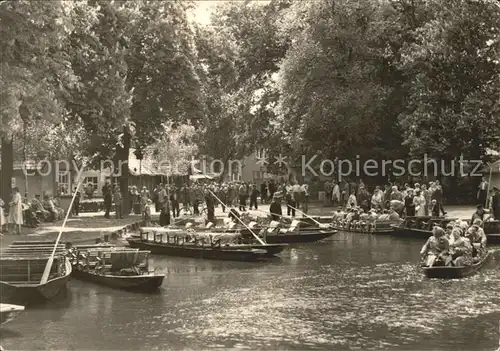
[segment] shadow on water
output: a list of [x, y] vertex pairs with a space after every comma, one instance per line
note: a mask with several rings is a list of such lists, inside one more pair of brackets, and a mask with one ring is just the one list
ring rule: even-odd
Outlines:
[[12, 321], [4, 326], [0, 327], [0, 340], [15, 339], [23, 338], [32, 330], [23, 328], [17, 328], [17, 326], [22, 324], [28, 320], [28, 324], [32, 321], [37, 320], [41, 317], [44, 323], [59, 323], [62, 321], [67, 310], [72, 305], [73, 299], [73, 293], [69, 287], [59, 293], [56, 297], [44, 303], [29, 306]]
[[0, 340], [7, 339], [18, 338], [22, 337], [22, 334], [20, 332], [13, 330], [8, 329], [9, 324], [6, 325], [0, 327]]
[[[69, 287], [62, 290], [57, 296], [50, 300], [43, 303], [27, 307], [26, 311], [38, 310], [51, 311], [63, 310], [68, 308], [71, 304], [72, 300], [72, 292]], [[68, 284], [69, 285], [71, 284], [71, 280]]]

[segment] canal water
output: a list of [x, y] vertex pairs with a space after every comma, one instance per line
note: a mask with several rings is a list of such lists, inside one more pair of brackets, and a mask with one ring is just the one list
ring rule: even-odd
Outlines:
[[153, 261], [158, 270], [167, 274], [162, 289], [156, 294], [145, 295], [123, 292], [72, 280], [67, 298], [59, 303], [35, 309], [30, 309], [0, 330], [0, 344], [7, 350], [151, 350], [189, 349], [196, 350], [211, 348], [293, 350], [319, 349], [338, 350], [356, 349], [413, 350], [495, 350], [499, 344], [500, 302], [500, 248], [495, 249], [493, 257], [478, 275], [460, 280], [431, 280], [424, 278], [417, 268], [422, 240], [340, 233], [325, 242], [298, 246], [285, 251], [279, 261], [266, 263], [219, 262], [154, 256]]

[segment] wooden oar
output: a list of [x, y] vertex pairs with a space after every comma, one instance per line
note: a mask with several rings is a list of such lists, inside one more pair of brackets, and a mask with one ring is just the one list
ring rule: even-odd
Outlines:
[[313, 221], [320, 227], [324, 227], [324, 224], [319, 222], [319, 221], [316, 220], [312, 217], [303, 212], [298, 209], [293, 207], [294, 206], [288, 205], [286, 205], [293, 209], [297, 211]]
[[[245, 226], [252, 234], [258, 241], [261, 245], [267, 245], [267, 243], [266, 243], [259, 238], [241, 219], [237, 216], [234, 216], [234, 218], [237, 218], [239, 222]], [[210, 194], [215, 198], [224, 206], [226, 205], [209, 189], [207, 189]]]
[[488, 164], [490, 169], [489, 179], [488, 184], [488, 186], [486, 194], [486, 203], [484, 205], [486, 210], [490, 204], [490, 198], [489, 194], [491, 181], [492, 177], [493, 164]]
[[497, 350], [498, 351], [500, 351], [500, 320], [499, 322], [499, 346]]
[[[83, 180], [83, 176], [79, 181], [79, 182], [75, 191], [73, 194], [72, 198], [64, 220], [59, 232], [58, 236], [55, 242], [54, 247], [45, 267], [45, 269], [41, 279], [40, 284], [46, 284], [48, 280], [50, 273], [51, 268], [54, 260], [54, 256], [56, 252], [63, 230], [65, 226], [73, 205], [75, 199], [79, 188]], [[82, 170], [85, 165], [86, 164], [82, 165]]]

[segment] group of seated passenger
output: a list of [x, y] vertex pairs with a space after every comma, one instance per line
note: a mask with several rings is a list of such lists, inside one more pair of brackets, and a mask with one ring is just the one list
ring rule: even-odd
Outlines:
[[59, 205], [58, 201], [47, 194], [44, 194], [44, 198], [42, 202], [40, 199], [40, 195], [35, 195], [35, 197], [30, 201], [29, 206], [30, 211], [34, 213], [33, 223], [39, 224], [41, 222], [53, 222], [64, 218], [65, 212]]
[[432, 229], [433, 235], [429, 238], [420, 251], [423, 261], [422, 265], [427, 267], [438, 266], [466, 266], [471, 265], [477, 262], [483, 257], [486, 252], [487, 237], [482, 227], [483, 222], [477, 218], [470, 226], [467, 222], [458, 220], [447, 224], [446, 229], [436, 226]]
[[332, 221], [334, 226], [340, 227], [347, 230], [359, 230], [368, 232], [375, 229], [374, 222], [377, 221], [396, 221], [400, 220], [399, 214], [392, 208], [383, 210], [377, 209], [372, 209], [366, 212], [361, 208], [357, 207], [344, 209], [339, 208], [333, 215]]

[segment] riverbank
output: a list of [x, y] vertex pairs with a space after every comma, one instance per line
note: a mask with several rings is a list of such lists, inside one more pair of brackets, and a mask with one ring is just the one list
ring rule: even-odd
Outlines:
[[[83, 216], [69, 218], [64, 229], [60, 240], [74, 243], [78, 243], [94, 241], [99, 238], [103, 238], [106, 235], [110, 235], [121, 230], [125, 227], [141, 221], [141, 216], [131, 216], [121, 219], [112, 218], [108, 219], [98, 213], [90, 214], [90, 213]], [[50, 223], [43, 223], [37, 228], [22, 228], [22, 235], [17, 235], [5, 234], [0, 237], [0, 250], [2, 250], [10, 245], [13, 241], [56, 240], [62, 225], [63, 220]]]
[[[94, 213], [84, 213], [77, 217], [72, 217], [68, 219], [65, 228], [63, 228], [62, 241], [76, 242], [89, 242], [121, 230], [125, 227], [142, 220], [140, 215], [131, 215], [123, 219], [109, 218], [104, 218], [104, 212], [96, 212]], [[54, 240], [56, 239], [63, 221], [61, 220], [51, 223], [43, 223], [37, 228], [23, 228], [21, 235], [13, 235], [5, 234], [0, 237], [0, 249], [6, 247], [14, 241], [47, 240]], [[446, 208], [447, 216], [452, 218], [469, 219], [475, 210], [474, 206], [450, 206]], [[309, 207], [308, 215], [313, 216], [330, 216], [337, 209], [333, 207], [325, 207], [321, 204], [317, 203], [313, 203]], [[252, 217], [266, 217], [269, 213], [269, 204], [258, 205], [258, 210], [253, 209], [248, 211]], [[228, 212], [223, 212], [220, 205], [215, 210], [215, 215], [219, 218], [227, 217]], [[152, 211], [152, 220], [158, 220], [160, 213]], [[286, 206], [282, 205], [283, 215], [286, 215]], [[296, 217], [300, 218], [303, 215], [297, 211]], [[203, 221], [203, 216], [199, 216], [196, 220]]]

